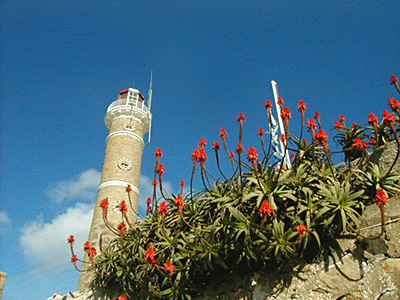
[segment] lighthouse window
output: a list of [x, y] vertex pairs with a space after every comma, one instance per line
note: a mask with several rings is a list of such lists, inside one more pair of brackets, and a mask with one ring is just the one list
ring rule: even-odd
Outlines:
[[125, 123], [124, 124], [123, 126], [125, 130], [130, 131], [135, 131], [136, 129], [136, 125], [132, 122], [129, 121]]
[[118, 162], [118, 167], [122, 170], [129, 171], [132, 167], [132, 162], [130, 160], [125, 158], [121, 158]]

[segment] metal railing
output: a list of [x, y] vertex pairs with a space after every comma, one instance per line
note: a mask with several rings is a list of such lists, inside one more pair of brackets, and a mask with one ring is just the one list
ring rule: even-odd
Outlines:
[[116, 107], [121, 106], [129, 106], [138, 108], [144, 111], [144, 112], [148, 112], [148, 108], [144, 103], [144, 101], [139, 101], [136, 99], [117, 99], [116, 101], [112, 102], [109, 106], [107, 110], [107, 113]]

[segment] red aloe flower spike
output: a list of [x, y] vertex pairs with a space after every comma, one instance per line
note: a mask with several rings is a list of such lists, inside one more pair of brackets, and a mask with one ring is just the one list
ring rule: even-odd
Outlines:
[[238, 162], [240, 183], [242, 180], [241, 181], [242, 177], [241, 160], [241, 154], [243, 153], [244, 149], [244, 148], [242, 144], [242, 129], [243, 127], [241, 122], [240, 125], [240, 134], [239, 143], [236, 148], [236, 151], [238, 155]]
[[339, 129], [344, 127], [342, 123], [337, 121], [334, 122], [334, 127], [335, 129]]
[[222, 139], [226, 139], [228, 136], [227, 131], [223, 128], [221, 128], [219, 135], [221, 138]]
[[307, 229], [306, 225], [302, 224], [296, 226], [296, 230], [297, 230], [299, 234], [303, 232], [307, 231]]
[[157, 262], [155, 258], [155, 251], [152, 247], [148, 248], [145, 254], [144, 258], [147, 262], [153, 264], [151, 265], [155, 265]]
[[354, 122], [352, 124], [352, 128], [354, 128], [358, 126], [358, 124]]
[[315, 119], [308, 119], [307, 124], [307, 128], [310, 130], [308, 131], [313, 131], [318, 128], [317, 127], [317, 126], [314, 120]]
[[158, 180], [156, 179], [155, 178], [152, 182], [153, 187], [154, 186], [158, 185]]
[[227, 131], [223, 128], [221, 128], [219, 135], [223, 142], [224, 147], [226, 152], [228, 153], [228, 148], [226, 140], [228, 136]]
[[126, 295], [123, 295], [119, 296], [117, 300], [128, 300], [127, 296]]
[[398, 82], [398, 78], [394, 75], [391, 75], [391, 85], [393, 85], [397, 83]]
[[248, 152], [247, 157], [249, 161], [254, 162], [252, 161], [257, 161], [259, 157], [259, 155], [254, 147], [250, 147], [248, 150]]
[[174, 203], [179, 210], [181, 211], [183, 209], [185, 204], [184, 200], [182, 196], [178, 196], [175, 198], [175, 202]]
[[[204, 186], [206, 186], [204, 179], [205, 169], [205, 163], [207, 160], [207, 154], [203, 147], [199, 152], [199, 159], [201, 167], [201, 176]], [[191, 188], [192, 186], [192, 180], [191, 182]]]
[[128, 211], [128, 207], [125, 201], [124, 200], [120, 203], [119, 207], [119, 211], [120, 210], [122, 214], [124, 214]]
[[147, 213], [151, 212], [152, 208], [150, 205], [149, 205], [146, 210]]
[[258, 131], [258, 135], [260, 136], [262, 148], [264, 152], [265, 155], [266, 149], [265, 143], [264, 136], [266, 132], [262, 129], [264, 128], [259, 128]]
[[306, 103], [302, 100], [299, 100], [298, 105], [298, 111], [300, 112], [301, 116], [301, 134], [302, 136], [304, 126], [305, 112], [307, 108], [307, 107]]
[[375, 114], [371, 112], [369, 116], [368, 123], [372, 125], [375, 124], [379, 123], [378, 122], [378, 118]]
[[157, 157], [158, 159], [162, 157], [163, 155], [161, 148], [157, 148], [155, 152], [156, 159]]
[[307, 230], [307, 229], [306, 225], [302, 224], [299, 225], [298, 226], [297, 224], [296, 229], [299, 235], [299, 239], [300, 241], [298, 242], [302, 243], [300, 242], [302, 241], [304, 232], [308, 231]]
[[236, 148], [236, 153], [237, 151], [238, 155], [241, 155], [244, 150], [244, 148], [242, 144], [238, 144]]
[[308, 131], [311, 131], [312, 137], [312, 141], [314, 144], [315, 138], [315, 130], [317, 127], [316, 123], [315, 123], [314, 119], [308, 119], [307, 124]]
[[70, 235], [69, 239], [68, 237], [68, 243], [72, 245], [73, 245], [75, 241], [75, 237], [73, 235]]
[[347, 126], [345, 124], [346, 118], [342, 115], [340, 115], [340, 122], [343, 126]]
[[320, 129], [318, 133], [315, 136], [316, 140], [318, 140], [322, 145], [327, 146], [328, 144], [328, 136], [324, 130]]
[[375, 200], [376, 200], [378, 206], [380, 207], [384, 207], [388, 202], [388, 198], [384, 190], [382, 189], [378, 189], [377, 191]]
[[354, 141], [352, 147], [357, 149], [364, 150], [368, 149], [369, 147], [369, 146], [368, 142], [365, 142], [360, 139], [356, 138], [358, 139], [354, 139]]
[[398, 101], [394, 98], [391, 98], [388, 100], [390, 108], [400, 116], [400, 102]]
[[399, 108], [400, 106], [400, 102], [395, 99], [396, 98], [390, 98], [388, 101], [390, 107], [393, 111], [395, 108]]
[[207, 156], [206, 151], [204, 149], [200, 149], [198, 153], [198, 157], [199, 161], [203, 163], [208, 159]]
[[290, 109], [287, 107], [285, 107], [281, 112], [281, 116], [284, 121], [288, 121], [292, 118], [292, 114]]
[[270, 100], [266, 100], [265, 103], [265, 108], [269, 110], [271, 110], [271, 109], [273, 105], [271, 101]]
[[71, 258], [71, 262], [72, 262], [76, 270], [80, 272], [80, 270], [78, 268], [77, 264], [78, 260], [77, 255], [73, 254]]
[[88, 256], [92, 259], [96, 256], [97, 252], [95, 248], [93, 247], [92, 247], [88, 249], [87, 252]]
[[126, 190], [127, 194], [128, 192], [128, 197], [129, 205], [130, 205], [132, 210], [135, 211], [132, 204], [131, 194], [129, 193], [132, 191], [132, 187], [129, 183], [128, 185], [125, 190]]
[[246, 119], [246, 118], [244, 114], [243, 113], [239, 113], [238, 118], [237, 116], [237, 121], [241, 123], [242, 123], [247, 120]]
[[[239, 139], [239, 144], [242, 144], [243, 136], [243, 124], [246, 119], [245, 115], [243, 113], [239, 113], [237, 120], [240, 124]], [[239, 169], [241, 168], [241, 164], [239, 162]], [[239, 160], [240, 162], [240, 158], [239, 156]], [[240, 174], [242, 173], [240, 172], [239, 172]]]
[[400, 93], [400, 88], [398, 82], [398, 78], [394, 75], [392, 75], [391, 78], [391, 85], [395, 85], [396, 90]]
[[269, 216], [271, 216], [273, 214], [273, 210], [268, 201], [264, 200], [260, 208], [259, 213], [262, 219], [263, 218]]
[[198, 143], [198, 148], [202, 149], [203, 148], [206, 146], [207, 146], [207, 142], [205, 138], [201, 138], [199, 144]]
[[288, 135], [286, 134], [281, 134], [280, 139], [280, 141], [285, 145], [283, 146], [287, 147], [288, 137]]
[[171, 277], [174, 271], [174, 266], [172, 262], [168, 260], [165, 265], [165, 272], [169, 275], [167, 276]]
[[220, 150], [220, 146], [218, 142], [216, 141], [215, 140], [212, 147], [215, 151]]
[[109, 206], [109, 202], [108, 198], [104, 198], [106, 199], [101, 200], [100, 206], [103, 210], [107, 210]]
[[285, 107], [286, 108], [283, 108], [281, 112], [281, 116], [283, 121], [285, 130], [286, 140], [287, 142], [289, 135], [289, 120], [292, 118], [292, 114], [289, 108]]
[[165, 168], [163, 164], [161, 162], [156, 170], [157, 173], [160, 174], [160, 178], [165, 172]]
[[124, 222], [120, 222], [122, 223], [119, 223], [117, 228], [120, 232], [122, 234], [127, 231], [127, 228]]
[[75, 263], [79, 261], [78, 260], [77, 255], [73, 255], [71, 258], [71, 262]]
[[190, 191], [192, 194], [192, 185], [193, 181], [197, 166], [197, 164], [200, 160], [200, 150], [196, 148], [192, 154], [191, 158], [193, 161], [193, 165], [191, 177], [190, 182]]
[[86, 243], [85, 241], [84, 247], [85, 252], [86, 251], [91, 248], [91, 244], [88, 240]]
[[159, 208], [158, 209], [158, 210], [161, 214], [163, 218], [168, 214], [168, 207], [165, 201], [163, 202], [162, 202]]
[[185, 183], [186, 182], [182, 181], [180, 183], [181, 188], [180, 193], [181, 197], [183, 195], [184, 185], [185, 187]]
[[278, 102], [277, 100], [278, 104], [279, 105], [281, 106], [282, 109], [284, 103], [285, 103], [283, 98], [279, 97], [278, 98]]
[[156, 167], [158, 166], [160, 159], [163, 155], [163, 153], [161, 149], [161, 148], [158, 147], [155, 152], [156, 160]]
[[235, 170], [235, 160], [234, 162], [235, 158], [235, 153], [232, 151], [231, 150], [228, 154], [229, 159], [231, 160], [231, 164], [233, 169], [233, 173]]
[[146, 204], [149, 204], [147, 205], [151, 204], [152, 200], [149, 196], [146, 201]]
[[377, 125], [378, 123], [378, 118], [375, 114], [371, 112], [369, 116], [368, 123], [373, 126], [376, 140], [379, 141], [379, 134]]
[[258, 168], [257, 167], [257, 163], [259, 156], [258, 152], [257, 152], [256, 148], [252, 147], [251, 146], [248, 150], [247, 157], [248, 160], [253, 163], [254, 169]]
[[304, 113], [306, 111], [307, 107], [306, 103], [302, 100], [299, 100], [298, 105], [298, 110], [299, 112]]
[[196, 163], [200, 161], [200, 155], [201, 157], [200, 151], [199, 149], [195, 149], [194, 152], [193, 152], [191, 157], [194, 162]]
[[316, 119], [319, 127], [321, 130], [322, 126], [320, 117], [320, 113], [319, 112], [315, 112], [314, 118]]
[[[317, 141], [323, 146], [324, 150], [325, 153], [329, 161], [330, 159], [330, 154], [328, 146], [328, 136], [324, 130], [322, 129], [321, 128], [317, 134], [315, 134], [315, 140]], [[333, 171], [331, 167], [330, 167], [331, 170], [333, 174]]]
[[393, 114], [389, 113], [386, 109], [383, 113], [383, 121], [389, 124], [395, 122], [395, 118]]
[[102, 208], [102, 212], [104, 221], [106, 224], [107, 227], [107, 216], [108, 212], [109, 202], [108, 198], [103, 199], [100, 203], [100, 207]]

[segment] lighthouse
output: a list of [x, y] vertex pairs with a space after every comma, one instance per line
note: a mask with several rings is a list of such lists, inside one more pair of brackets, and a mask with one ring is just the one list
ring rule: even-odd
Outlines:
[[[93, 247], [99, 252], [106, 247], [111, 240], [116, 237], [105, 225], [100, 204], [103, 199], [108, 198], [109, 206], [107, 218], [109, 223], [115, 228], [122, 221], [122, 217], [119, 206], [122, 201], [128, 202], [126, 189], [129, 185], [131, 189], [130, 193], [132, 202], [133, 210], [129, 206], [128, 215], [133, 223], [136, 219], [136, 213], [138, 209], [139, 185], [143, 150], [145, 145], [144, 136], [151, 128], [152, 115], [150, 111], [151, 107], [152, 87], [150, 82], [149, 98], [147, 103], [139, 90], [132, 88], [125, 89], [118, 94], [117, 99], [108, 106], [105, 118], [105, 123], [109, 131], [106, 141], [106, 149], [101, 178], [95, 208], [88, 239]], [[94, 273], [90, 271], [82, 273], [79, 281], [78, 288], [78, 292], [84, 292], [88, 289]], [[84, 264], [83, 269], [87, 269], [86, 264]]]

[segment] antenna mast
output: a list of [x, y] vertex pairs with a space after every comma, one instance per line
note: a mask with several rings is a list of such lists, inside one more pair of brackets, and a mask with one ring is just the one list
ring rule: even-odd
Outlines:
[[153, 71], [151, 71], [150, 82], [149, 90], [148, 95], [148, 101], [149, 119], [150, 119], [149, 124], [149, 128], [148, 141], [150, 144], [151, 138], [152, 120], [151, 108], [152, 104], [152, 88], [153, 82], [152, 84], [153, 78]]

